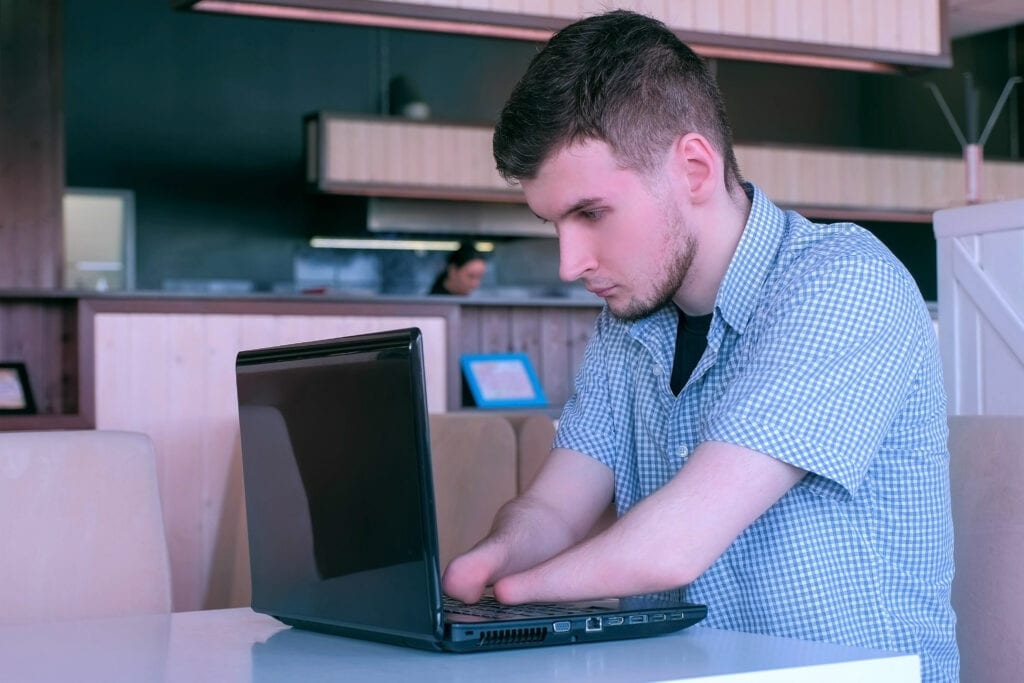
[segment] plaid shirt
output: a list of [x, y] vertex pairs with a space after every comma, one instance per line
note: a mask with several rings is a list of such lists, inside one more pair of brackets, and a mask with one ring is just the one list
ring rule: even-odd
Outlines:
[[911, 276], [891, 253], [868, 232], [852, 224], [819, 225], [777, 207], [754, 186], [746, 186], [753, 199], [749, 219], [717, 297], [706, 351], [678, 398], [669, 388], [678, 317], [670, 305], [633, 324], [618, 321], [605, 309], [599, 317], [571, 398], [562, 414], [555, 445], [588, 454], [613, 469], [619, 515], [669, 481], [700, 443], [711, 440], [742, 445], [808, 471], [806, 477], [747, 529], [685, 593], [688, 599], [709, 604], [708, 626], [921, 654], [924, 681], [956, 681], [959, 665], [949, 593], [953, 572], [953, 541], [949, 494], [946, 413], [937, 343], [928, 311]]

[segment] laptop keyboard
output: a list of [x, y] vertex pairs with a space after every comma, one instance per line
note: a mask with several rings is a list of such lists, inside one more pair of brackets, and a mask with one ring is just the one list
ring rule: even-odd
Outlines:
[[499, 602], [492, 596], [483, 596], [479, 602], [471, 604], [464, 603], [448, 596], [443, 596], [443, 606], [445, 611], [451, 613], [493, 619], [498, 619], [512, 617], [555, 617], [571, 615], [584, 615], [608, 611], [596, 605], [571, 605], [556, 603], [535, 603], [516, 605], [507, 605]]

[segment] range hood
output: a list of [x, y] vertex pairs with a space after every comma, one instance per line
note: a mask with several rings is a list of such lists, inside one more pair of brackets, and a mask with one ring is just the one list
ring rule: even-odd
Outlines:
[[377, 233], [384, 232], [447, 234], [461, 234], [479, 236], [507, 236], [556, 237], [553, 227], [536, 217], [525, 204], [508, 204], [489, 202], [476, 202], [418, 199], [372, 197], [367, 199], [366, 230]]
[[318, 236], [373, 237], [411, 235], [432, 237], [467, 236], [491, 238], [514, 237], [531, 237], [556, 238], [553, 226], [543, 222], [533, 214], [525, 203], [514, 203], [347, 195], [309, 194], [308, 199], [312, 211], [307, 222], [309, 233]]

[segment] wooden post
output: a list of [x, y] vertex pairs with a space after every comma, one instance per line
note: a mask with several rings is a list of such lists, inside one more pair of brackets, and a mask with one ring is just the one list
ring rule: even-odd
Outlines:
[[61, 286], [63, 263], [62, 201], [64, 186], [62, 89], [62, 0], [0, 0], [0, 131], [0, 289], [55, 289]]

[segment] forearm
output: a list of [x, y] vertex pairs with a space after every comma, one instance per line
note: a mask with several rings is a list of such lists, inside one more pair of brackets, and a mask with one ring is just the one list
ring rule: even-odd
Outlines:
[[502, 602], [515, 603], [536, 601], [573, 600], [632, 595], [672, 589], [691, 583], [727, 549], [731, 542], [804, 476], [803, 471], [759, 453], [728, 444], [708, 443], [701, 446], [678, 474], [659, 490], [643, 500], [607, 530], [523, 572], [506, 575], [495, 584], [495, 594]]
[[705, 568], [697, 557], [685, 549], [686, 539], [684, 533], [665, 531], [666, 519], [686, 519], [681, 516], [671, 517], [653, 498], [647, 498], [606, 530], [558, 554], [539, 559], [537, 564], [525, 564], [496, 576], [495, 593], [500, 601], [512, 604], [525, 602], [581, 600], [625, 596], [659, 591], [686, 585]]
[[484, 588], [502, 577], [533, 567], [557, 555], [585, 537], [602, 511], [612, 499], [612, 475], [608, 469], [585, 455], [556, 449], [528, 492], [506, 504], [499, 510], [488, 536], [468, 552], [454, 559], [444, 573], [443, 584], [445, 592], [464, 601], [472, 602], [478, 599]]
[[489, 535], [468, 552], [452, 561], [445, 573], [443, 581], [445, 592], [466, 602], [474, 602], [479, 599], [483, 589], [503, 577], [535, 566], [555, 556], [579, 540], [558, 514], [542, 501], [524, 495], [511, 501], [499, 510]]
[[492, 580], [538, 565], [573, 545], [579, 538], [557, 513], [542, 501], [530, 496], [521, 496], [503, 506], [496, 517], [490, 534], [480, 545], [494, 544], [501, 547], [505, 556], [502, 565], [497, 568]]

